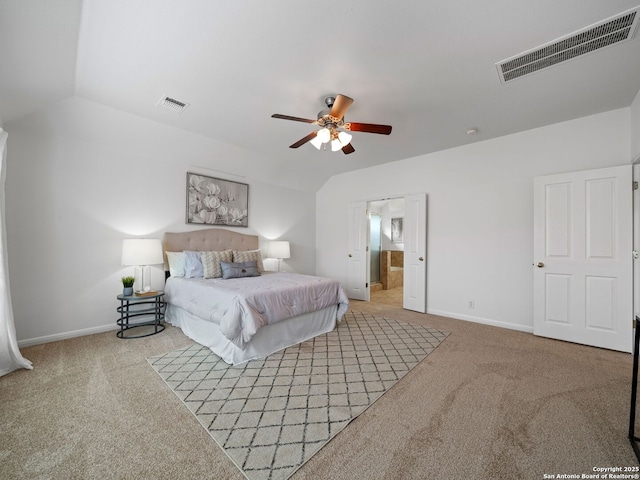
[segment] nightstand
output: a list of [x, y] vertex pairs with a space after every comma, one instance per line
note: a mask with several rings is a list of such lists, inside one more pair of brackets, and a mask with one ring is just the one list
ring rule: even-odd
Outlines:
[[[165, 329], [165, 325], [161, 323], [164, 319], [164, 311], [166, 303], [164, 301], [164, 292], [159, 290], [156, 294], [141, 296], [134, 295], [126, 296], [121, 294], [116, 297], [120, 302], [120, 306], [116, 309], [120, 316], [116, 324], [121, 327], [116, 336], [123, 339], [140, 338], [156, 334], [161, 332]], [[125, 332], [131, 329], [146, 326], [153, 326], [153, 332], [137, 335], [125, 335]], [[132, 323], [131, 319], [136, 319]]]

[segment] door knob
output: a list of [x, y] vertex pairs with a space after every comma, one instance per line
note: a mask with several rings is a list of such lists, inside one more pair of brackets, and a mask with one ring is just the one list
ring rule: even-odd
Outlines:
[[543, 268], [544, 267], [544, 263], [543, 262], [539, 262], [535, 265], [539, 268]]
[[423, 257], [419, 257], [419, 261], [424, 261], [424, 258]]

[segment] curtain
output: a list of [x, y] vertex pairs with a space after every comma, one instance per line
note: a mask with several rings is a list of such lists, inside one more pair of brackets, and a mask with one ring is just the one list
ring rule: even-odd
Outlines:
[[0, 228], [1, 232], [0, 239], [0, 376], [7, 374], [19, 368], [33, 369], [31, 362], [22, 357], [17, 344], [9, 285], [5, 221], [5, 190], [6, 168], [6, 142], [9, 135], [0, 128]]

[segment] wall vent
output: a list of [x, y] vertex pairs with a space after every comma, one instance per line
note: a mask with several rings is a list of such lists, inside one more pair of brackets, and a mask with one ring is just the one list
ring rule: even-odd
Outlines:
[[538, 47], [497, 63], [496, 64], [501, 82], [504, 83], [540, 70], [569, 60], [605, 47], [631, 39], [635, 33], [640, 19], [640, 6], [620, 14]]
[[167, 96], [160, 99], [158, 105], [164, 108], [180, 113], [186, 109], [190, 105]]

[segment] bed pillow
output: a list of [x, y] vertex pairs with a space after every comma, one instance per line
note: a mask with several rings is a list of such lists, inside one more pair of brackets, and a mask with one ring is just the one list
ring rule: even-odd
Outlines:
[[227, 250], [225, 251], [211, 251], [201, 252], [201, 257], [204, 273], [204, 278], [218, 278], [222, 277], [221, 262], [225, 262], [232, 263], [232, 250]]
[[255, 260], [256, 262], [258, 272], [260, 273], [264, 272], [263, 262], [260, 250], [241, 251], [237, 251], [233, 250], [233, 262], [240, 263]]
[[185, 261], [185, 278], [200, 278], [204, 276], [204, 271], [202, 262], [200, 252], [192, 251], [184, 251]]
[[222, 277], [225, 279], [249, 277], [260, 276], [257, 267], [257, 263], [254, 259], [250, 261], [233, 263], [225, 262], [220, 262], [222, 273]]
[[185, 256], [183, 252], [167, 252], [166, 253], [169, 266], [169, 272], [172, 277], [185, 277]]

